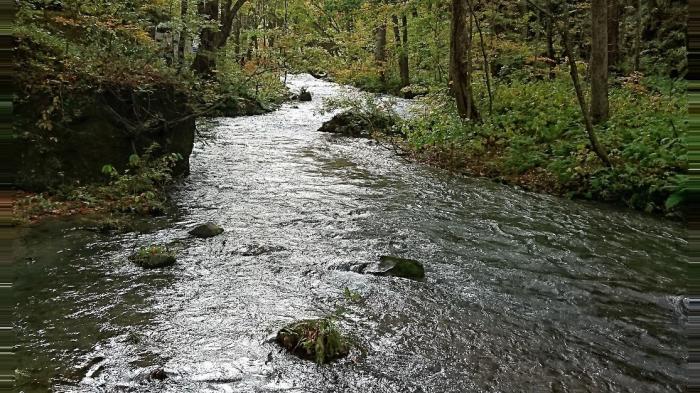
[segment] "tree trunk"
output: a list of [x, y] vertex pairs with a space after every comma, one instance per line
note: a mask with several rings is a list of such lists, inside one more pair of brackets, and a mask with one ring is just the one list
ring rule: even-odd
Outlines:
[[204, 28], [200, 34], [200, 45], [191, 68], [197, 73], [204, 76], [211, 76], [216, 66], [216, 52], [225, 46], [233, 28], [233, 21], [246, 0], [236, 0], [236, 4], [232, 4], [232, 0], [226, 0], [221, 8], [219, 0], [203, 0], [207, 2], [200, 3], [198, 8], [200, 15], [213, 21], [218, 21], [220, 25], [220, 29]]
[[410, 69], [408, 53], [409, 52], [408, 45], [408, 23], [406, 15], [403, 15], [402, 18], [402, 50], [400, 60], [400, 71], [402, 86], [403, 87], [410, 85]]
[[608, 9], [606, 0], [592, 0], [591, 18], [592, 24], [592, 37], [590, 70], [591, 78], [591, 116], [593, 124], [599, 124], [605, 122], [608, 118], [609, 114], [608, 91], [608, 62], [607, 11]]
[[241, 33], [242, 21], [240, 16], [235, 18], [233, 30], [234, 44], [234, 54], [237, 62], [241, 61], [240, 60], [241, 54]]
[[581, 85], [577, 67], [575, 59], [573, 55], [571, 41], [568, 33], [569, 25], [563, 27], [562, 32], [562, 39], [566, 56], [570, 67], [570, 73], [584, 121], [585, 126], [592, 149], [600, 159], [606, 166], [611, 167], [612, 165], [607, 154], [607, 152], [603, 145], [601, 145], [596, 135], [591, 115], [587, 109], [587, 105]]
[[640, 71], [641, 43], [641, 38], [643, 30], [643, 23], [642, 2], [641, 0], [637, 0], [636, 5], [636, 14], [637, 19], [636, 24], [637, 24], [636, 29], [634, 40], [634, 57], [633, 61], [634, 65], [634, 71]]
[[[410, 84], [409, 75], [407, 49], [402, 41], [402, 36], [401, 27], [399, 24], [399, 20], [397, 16], [393, 14], [392, 18], [395, 43], [399, 59], [399, 67], [401, 82], [401, 88], [408, 86]], [[404, 36], [403, 40], [407, 40], [407, 31], [404, 30]], [[404, 29], [407, 29], [405, 25], [406, 21], [405, 18], [403, 18], [404, 22]]]
[[609, 0], [608, 5], [608, 26], [607, 30], [608, 36], [608, 60], [610, 71], [617, 72], [619, 69], [620, 53], [619, 49], [620, 33], [620, 29], [621, 9], [619, 0]]
[[188, 10], [188, 6], [189, 0], [181, 0], [181, 18], [183, 25], [180, 34], [178, 48], [178, 59], [180, 67], [184, 67], [186, 47], [188, 36], [188, 30], [185, 24], [187, 19]]
[[[555, 74], [554, 70], [555, 66], [555, 60], [556, 55], [554, 47], [554, 23], [551, 18], [547, 17], [545, 24], [547, 47], [547, 56], [550, 60], [549, 65], [550, 70], [549, 75], [549, 79], [555, 79]], [[548, 0], [547, 5], [547, 11], [552, 12], [552, 7], [551, 0]]]
[[379, 73], [380, 79], [385, 85], [386, 81], [386, 75], [385, 71], [386, 61], [387, 30], [386, 24], [382, 24], [378, 26], [375, 32], [375, 51], [374, 56], [376, 64], [379, 69]]
[[467, 25], [468, 10], [465, 0], [452, 0], [452, 12], [450, 46], [450, 67], [451, 87], [455, 97], [459, 115], [464, 119], [479, 120], [479, 113], [476, 107], [471, 86], [469, 73], [471, 60], [469, 57], [469, 50], [471, 46], [471, 37]]

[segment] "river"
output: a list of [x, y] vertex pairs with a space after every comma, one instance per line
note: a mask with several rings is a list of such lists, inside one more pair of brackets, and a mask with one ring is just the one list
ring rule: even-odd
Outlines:
[[[70, 221], [51, 221], [25, 231], [17, 244], [16, 307], [20, 392], [296, 392], [681, 392], [685, 379], [685, 348], [682, 291], [687, 258], [681, 225], [619, 208], [536, 194], [480, 179], [468, 178], [407, 161], [373, 141], [340, 137], [315, 132], [330, 115], [317, 114], [322, 98], [341, 95], [340, 86], [304, 75], [289, 77], [293, 90], [306, 85], [314, 95], [313, 103], [286, 104], [274, 113], [251, 117], [213, 119], [200, 124], [200, 136], [191, 159], [192, 173], [172, 194], [177, 210], [145, 233], [106, 235], [84, 230]], [[283, 325], [298, 319], [324, 316], [337, 311], [339, 328], [353, 338], [355, 348], [349, 358], [321, 367], [283, 352], [268, 339]], [[347, 267], [389, 254], [423, 261], [427, 278], [422, 282], [352, 273]], [[143, 271], [126, 259], [137, 247], [155, 243], [178, 244], [178, 263], [169, 269]], [[193, 225], [208, 221], [218, 222], [226, 232], [212, 239], [189, 239], [186, 233]], [[162, 381], [145, 378], [154, 367], [164, 367], [169, 378]], [[346, 299], [345, 288], [359, 295], [359, 299]]]

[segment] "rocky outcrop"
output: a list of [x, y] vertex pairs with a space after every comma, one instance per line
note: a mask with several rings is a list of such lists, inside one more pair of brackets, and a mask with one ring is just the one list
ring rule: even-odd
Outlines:
[[183, 176], [189, 174], [189, 158], [193, 148], [195, 132], [195, 116], [187, 105], [188, 99], [171, 87], [164, 86], [149, 92], [135, 92], [129, 89], [97, 93], [93, 96], [83, 97], [79, 108], [67, 124], [53, 124], [51, 131], [36, 127], [36, 120], [39, 116], [35, 111], [44, 98], [35, 96], [34, 101], [22, 102], [16, 106], [16, 128], [24, 130], [18, 137], [18, 171], [15, 182], [20, 188], [37, 191], [66, 184], [104, 181], [106, 177], [101, 172], [102, 166], [110, 164], [120, 172], [126, 169], [129, 158], [132, 154], [141, 154], [155, 142], [161, 145], [156, 154], [178, 153], [183, 157], [174, 168], [174, 175]]

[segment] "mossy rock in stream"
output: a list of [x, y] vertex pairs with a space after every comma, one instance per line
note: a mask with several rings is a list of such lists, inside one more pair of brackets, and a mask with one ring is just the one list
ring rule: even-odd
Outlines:
[[301, 102], [308, 102], [312, 101], [312, 93], [306, 89], [304, 88], [303, 87], [298, 95], [298, 100]]
[[425, 270], [423, 266], [420, 262], [410, 259], [391, 256], [381, 256], [379, 265], [370, 274], [381, 276], [390, 276], [416, 280], [422, 280], [425, 276]]
[[149, 269], [165, 267], [173, 265], [176, 261], [174, 252], [163, 246], [154, 246], [144, 247], [140, 249], [134, 254], [130, 258], [134, 263], [146, 269]]
[[209, 222], [204, 224], [199, 225], [189, 231], [189, 234], [195, 237], [200, 238], [208, 238], [217, 236], [224, 232], [223, 228], [213, 223]]
[[350, 346], [347, 339], [339, 332], [332, 319], [328, 318], [305, 320], [293, 323], [284, 327], [277, 333], [276, 342], [287, 350], [303, 359], [315, 361], [318, 364], [325, 364], [337, 359], [345, 357], [349, 354]]
[[366, 113], [355, 110], [348, 110], [337, 115], [323, 124], [319, 131], [329, 133], [358, 138], [370, 138], [375, 133], [392, 134], [393, 127], [395, 124], [395, 119], [388, 115], [377, 113]]
[[228, 96], [216, 109], [215, 114], [225, 117], [229, 117], [250, 116], [266, 114], [273, 110], [254, 98], [232, 96]]

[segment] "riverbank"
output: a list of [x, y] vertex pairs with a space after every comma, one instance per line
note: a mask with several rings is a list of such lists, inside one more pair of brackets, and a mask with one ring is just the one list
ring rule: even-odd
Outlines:
[[[611, 91], [611, 119], [596, 130], [601, 143], [607, 148], [612, 166], [606, 167], [592, 151], [580, 118], [580, 113], [567, 76], [559, 74], [556, 80], [517, 82], [499, 86], [495, 91], [492, 110], [479, 122], [464, 122], [459, 119], [451, 97], [444, 92], [437, 92], [420, 100], [412, 116], [403, 121], [399, 126], [405, 138], [399, 143], [414, 159], [473, 176], [488, 178], [534, 191], [578, 199], [583, 199], [623, 205], [636, 210], [678, 218], [676, 192], [682, 182], [687, 163], [686, 149], [682, 140], [686, 126], [685, 85], [683, 81], [637, 77], [618, 78]], [[483, 99], [481, 108], [489, 108]]]

